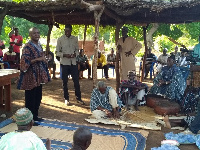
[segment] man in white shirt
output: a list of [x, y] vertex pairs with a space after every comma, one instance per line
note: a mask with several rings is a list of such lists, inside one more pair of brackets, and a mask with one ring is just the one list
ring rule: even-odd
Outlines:
[[18, 130], [8, 133], [2, 136], [0, 142], [0, 149], [3, 150], [29, 150], [36, 150], [34, 149], [41, 150], [50, 150], [51, 148], [51, 142], [48, 138], [46, 142], [46, 148], [43, 142], [36, 134], [29, 130], [32, 128], [34, 122], [33, 119], [33, 115], [29, 109], [27, 108], [22, 108], [18, 110], [17, 111], [15, 114], [15, 120], [18, 127]]
[[167, 53], [168, 49], [166, 48], [163, 49], [163, 54], [161, 54], [158, 58], [157, 63], [158, 61], [157, 72], [158, 74], [161, 70], [163, 66], [167, 65], [167, 61], [168, 57], [169, 57]]
[[69, 100], [68, 85], [67, 87], [68, 81], [68, 75], [71, 74], [74, 84], [75, 89], [75, 93], [77, 101], [77, 102], [82, 104], [82, 105], [86, 104], [81, 100], [81, 94], [79, 80], [78, 65], [77, 67], [76, 57], [77, 57], [79, 53], [78, 38], [72, 35], [71, 34], [72, 30], [72, 26], [70, 24], [66, 24], [68, 25], [65, 25], [65, 34], [60, 37], [57, 42], [56, 51], [56, 56], [60, 58], [60, 62], [62, 69], [62, 74], [63, 86], [65, 103], [66, 105], [70, 105]]

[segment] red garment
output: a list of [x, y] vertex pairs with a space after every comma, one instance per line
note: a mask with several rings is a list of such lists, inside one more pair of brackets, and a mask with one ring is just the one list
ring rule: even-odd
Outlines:
[[[17, 36], [14, 34], [13, 34], [10, 39], [10, 42], [20, 43], [18, 42], [23, 41], [23, 39], [21, 35], [17, 35]], [[13, 51], [17, 53], [20, 53], [20, 46], [14, 45], [16, 44], [11, 44], [13, 47]]]
[[24, 47], [22, 51], [22, 54], [20, 68], [21, 72], [20, 73], [20, 79], [19, 79], [17, 88], [23, 90], [30, 90], [41, 85], [50, 81], [50, 78], [47, 63], [42, 61], [34, 62], [36, 63], [31, 63], [31, 60], [41, 57], [44, 54], [41, 45], [37, 46], [33, 43], [30, 40]]
[[[8, 62], [10, 66], [11, 69], [18, 69], [18, 57], [17, 57], [15, 52], [10, 53], [8, 52], [4, 54], [3, 61]], [[7, 68], [7, 66], [4, 67]]]
[[[0, 57], [3, 57], [3, 53], [1, 47], [0, 50]], [[0, 42], [0, 46], [4, 45], [3, 41], [1, 39]]]

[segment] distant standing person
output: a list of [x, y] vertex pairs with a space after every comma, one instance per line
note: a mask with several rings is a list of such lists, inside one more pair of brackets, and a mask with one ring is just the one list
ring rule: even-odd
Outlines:
[[19, 79], [17, 88], [21, 90], [25, 90], [25, 107], [29, 109], [32, 113], [33, 115], [33, 119], [36, 121], [41, 121], [42, 119], [38, 117], [38, 112], [39, 108], [42, 98], [42, 84], [44, 84], [50, 81], [50, 79], [47, 62], [42, 47], [39, 42], [40, 34], [39, 30], [35, 27], [34, 27], [29, 30], [29, 35], [31, 39], [23, 48], [22, 53], [20, 69], [20, 77]]
[[12, 31], [9, 33], [10, 43], [13, 47], [13, 52], [15, 52], [18, 58], [18, 61], [20, 61], [20, 48], [22, 45], [23, 39], [21, 35], [19, 35], [19, 29], [14, 27], [13, 27]]
[[114, 55], [114, 50], [115, 49], [111, 48], [111, 53], [107, 55], [107, 62], [108, 68], [111, 67], [115, 67], [116, 57], [115, 53]]
[[68, 87], [68, 75], [71, 74], [73, 82], [74, 82], [75, 92], [76, 98], [78, 103], [81, 103], [82, 105], [86, 104], [82, 101], [81, 96], [81, 94], [79, 82], [79, 77], [78, 68], [76, 60], [76, 58], [79, 53], [78, 38], [72, 35], [71, 34], [72, 30], [72, 26], [70, 24], [66, 24], [68, 25], [65, 25], [65, 34], [60, 37], [57, 41], [56, 52], [56, 56], [59, 57], [60, 57], [60, 62], [62, 69], [62, 75], [63, 85], [65, 104], [68, 105], [70, 104], [69, 98]]
[[142, 46], [142, 44], [137, 41], [137, 40], [132, 37], [130, 37], [126, 34], [128, 34], [128, 29], [127, 27], [123, 27], [122, 30], [122, 36], [118, 41], [117, 48], [121, 58], [120, 57], [121, 62], [121, 66], [120, 70], [121, 76], [121, 80], [128, 80], [127, 73], [129, 71], [136, 70], [135, 65], [135, 56], [141, 48]]

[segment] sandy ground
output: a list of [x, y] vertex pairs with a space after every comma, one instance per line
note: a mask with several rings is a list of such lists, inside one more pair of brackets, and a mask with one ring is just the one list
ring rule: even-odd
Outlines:
[[[92, 80], [84, 79], [80, 80], [80, 83], [82, 95], [82, 99], [86, 102], [86, 106], [82, 106], [82, 105], [76, 103], [75, 99], [74, 88], [72, 79], [69, 79], [69, 83], [68, 84], [70, 96], [70, 102], [73, 104], [70, 106], [66, 106], [64, 103], [62, 85], [62, 80], [60, 79], [56, 79], [58, 80], [53, 80], [47, 84], [43, 86], [43, 97], [39, 112], [39, 116], [42, 117], [52, 119], [56, 119], [65, 121], [70, 122], [74, 122], [80, 124], [85, 124], [92, 125], [88, 123], [84, 120], [84, 119], [91, 115], [89, 106], [91, 93], [93, 85], [93, 84]], [[0, 115], [2, 114], [6, 114], [6, 118], [0, 118], [0, 121], [3, 121], [5, 119], [12, 116], [16, 111], [18, 109], [24, 106], [24, 91], [17, 90], [16, 88], [16, 84], [12, 84], [12, 111], [10, 112], [5, 112], [4, 110], [0, 110]], [[150, 150], [153, 147], [159, 147], [162, 140], [164, 140], [164, 133], [167, 133], [172, 131], [172, 130], [162, 127], [162, 131], [153, 131], [147, 130], [150, 132], [149, 133], [146, 144], [146, 150]], [[111, 79], [108, 81], [104, 79], [101, 79], [101, 70], [98, 70], [98, 80], [103, 80], [109, 85], [115, 88], [115, 80], [112, 76], [112, 71], [110, 68], [109, 72]], [[178, 147], [182, 150], [198, 150], [198, 148], [194, 145], [182, 145]], [[111, 128], [119, 129], [119, 126], [109, 125], [97, 124], [97, 126]], [[126, 130], [133, 131], [138, 131], [138, 129], [134, 128], [126, 128]], [[177, 133], [181, 131], [179, 131], [173, 130], [173, 132]], [[87, 74], [86, 70], [83, 75]], [[150, 85], [151, 87], [151, 83], [147, 83]], [[150, 81], [148, 82], [152, 82], [152, 80]]]

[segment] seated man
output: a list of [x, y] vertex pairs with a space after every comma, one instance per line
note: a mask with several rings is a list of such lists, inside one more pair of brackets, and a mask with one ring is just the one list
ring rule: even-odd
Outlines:
[[104, 82], [103, 81], [99, 81], [97, 85], [97, 88], [94, 88], [92, 93], [91, 95], [90, 108], [92, 113], [96, 118], [100, 118], [109, 117], [119, 118], [119, 110], [121, 107], [121, 101], [118, 96], [116, 92], [112, 87], [106, 86]]
[[56, 64], [54, 60], [54, 53], [49, 50], [48, 53], [49, 51], [48, 57], [49, 61], [48, 62], [48, 68], [50, 73], [50, 77], [52, 73], [51, 68], [53, 68], [53, 75], [52, 79], [56, 79], [55, 73], [56, 69]]
[[179, 68], [179, 67], [176, 66], [175, 61], [175, 57], [176, 56], [172, 55], [168, 58], [167, 62], [167, 66], [163, 67], [161, 71], [156, 77], [153, 82], [153, 85], [150, 90], [150, 93], [154, 94], [158, 94], [163, 96], [171, 100], [171, 101], [175, 101], [179, 103], [184, 92], [186, 88], [186, 82], [182, 75], [182, 73]]
[[84, 54], [84, 50], [82, 49], [80, 49], [79, 54], [77, 57], [77, 61], [79, 73], [79, 77], [80, 79], [83, 78], [83, 71], [87, 69], [88, 69], [88, 79], [92, 78], [90, 77], [91, 75], [91, 65], [89, 63], [87, 55]]
[[[149, 46], [147, 53], [147, 55], [145, 65], [145, 78], [149, 77], [148, 76], [149, 70], [150, 72], [150, 68], [152, 64], [152, 63], [156, 61], [156, 57], [152, 52], [151, 54], [151, 49]], [[144, 57], [144, 55], [142, 58], [143, 61]]]
[[85, 150], [90, 146], [92, 138], [92, 133], [88, 129], [83, 127], [79, 127], [74, 133], [73, 138], [73, 142], [72, 146], [73, 145], [71, 149], [69, 150]]
[[157, 63], [158, 61], [157, 72], [158, 74], [161, 70], [163, 66], [167, 65], [167, 61], [168, 57], [169, 57], [167, 53], [168, 49], [166, 48], [163, 49], [163, 54], [161, 54], [158, 58]]
[[51, 142], [48, 138], [46, 144], [46, 148], [43, 142], [36, 134], [29, 130], [32, 128], [32, 127], [34, 123], [33, 119], [33, 115], [29, 109], [27, 108], [22, 108], [18, 110], [17, 111], [14, 116], [15, 118], [18, 129], [18, 130], [6, 134], [1, 137], [0, 142], [0, 149], [2, 150], [6, 149], [7, 150], [23, 150], [27, 149], [32, 150], [32, 149], [43, 150], [50, 150], [51, 148]]
[[[4, 62], [8, 62], [9, 64], [11, 69], [19, 69], [19, 63], [18, 65], [19, 60], [18, 62], [18, 57], [14, 51], [13, 53], [13, 46], [10, 45], [9, 47], [9, 51], [4, 54], [3, 60]], [[7, 66], [6, 66], [3, 68], [7, 68]]]
[[110, 67], [114, 67], [115, 69], [116, 55], [114, 54], [114, 50], [115, 49], [111, 48], [111, 53], [107, 55], [107, 61], [108, 69]]
[[182, 51], [180, 57], [179, 57], [177, 62], [178, 66], [183, 67], [185, 67], [191, 63], [187, 61], [186, 60], [186, 56], [185, 55], [186, 53]]
[[100, 52], [102, 51], [98, 51], [98, 56], [97, 65], [97, 69], [103, 68], [104, 70], [105, 78], [108, 79], [109, 78], [108, 75], [108, 68], [107, 64], [106, 57], [105, 55]]
[[143, 99], [146, 92], [147, 92], [147, 87], [148, 89], [147, 85], [140, 82], [136, 80], [135, 79], [136, 74], [135, 71], [130, 71], [129, 70], [128, 75], [129, 80], [122, 80], [122, 82], [120, 86], [120, 99], [122, 100], [123, 104], [125, 104], [127, 107], [131, 105], [134, 105], [136, 111], [140, 110], [138, 109], [138, 105], [139, 101], [143, 101], [141, 100]]

